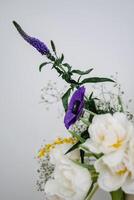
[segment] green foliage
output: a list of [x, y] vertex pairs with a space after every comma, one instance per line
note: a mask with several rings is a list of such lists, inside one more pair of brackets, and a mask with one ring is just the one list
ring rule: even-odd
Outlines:
[[90, 69], [85, 71], [77, 70], [72, 70], [72, 73], [75, 73], [81, 75], [86, 75], [90, 73], [93, 69], [93, 68]]
[[[68, 106], [68, 101], [72, 90], [81, 86], [88, 83], [93, 83], [110, 82], [114, 82], [112, 79], [100, 77], [92, 77], [84, 78], [81, 82], [82, 77], [86, 75], [88, 75], [92, 72], [93, 68], [89, 69], [85, 71], [74, 69], [72, 71], [72, 66], [69, 64], [65, 62], [63, 62], [64, 60], [64, 56], [62, 53], [61, 56], [57, 56], [56, 47], [53, 41], [51, 39], [51, 45], [53, 52], [53, 54], [50, 53], [48, 54], [47, 55], [48, 60], [50, 60], [50, 62], [46, 62], [42, 63], [39, 67], [39, 71], [41, 71], [44, 66], [51, 63], [52, 65], [52, 69], [55, 69], [58, 74], [65, 82], [69, 84], [69, 88], [64, 94], [62, 97], [62, 103], [66, 113]], [[85, 109], [86, 109], [91, 112], [88, 121], [89, 119], [89, 124], [91, 123], [94, 116], [92, 113], [98, 114], [102, 111], [98, 111], [96, 108], [96, 103], [94, 98], [93, 97], [93, 93], [91, 93], [90, 97], [85, 99]], [[84, 135], [81, 136], [77, 134], [75, 136], [82, 144], [84, 140], [85, 141]], [[72, 133], [73, 137], [75, 133]], [[77, 78], [75, 79], [74, 77], [75, 77]], [[89, 137], [89, 135], [86, 136]], [[77, 75], [78, 77], [76, 77]], [[85, 134], [84, 132], [83, 134]]]
[[82, 143], [86, 142], [85, 141], [85, 139], [83, 138], [78, 134], [74, 131], [69, 130], [69, 133], [74, 137], [78, 139], [78, 141], [80, 141]]
[[60, 60], [61, 64], [63, 62], [64, 58], [64, 54], [62, 54]]
[[81, 85], [87, 83], [94, 83], [107, 82], [114, 82], [112, 79], [106, 78], [94, 77], [90, 77], [92, 78], [87, 78], [85, 79], [80, 83]]
[[72, 67], [67, 63], [65, 63], [62, 65], [68, 69], [68, 74], [69, 72], [71, 76], [72, 75], [71, 71]]
[[42, 68], [46, 65], [50, 64], [52, 62], [45, 62], [41, 64], [40, 63], [39, 70], [41, 73]]
[[56, 48], [54, 43], [51, 39], [51, 46], [53, 51], [56, 52]]
[[81, 143], [85, 142], [85, 140], [89, 138], [89, 134], [87, 129], [86, 131], [82, 132], [79, 137], [81, 138], [81, 141], [78, 137], [77, 140], [78, 138], [78, 142], [71, 147], [65, 154], [67, 154], [72, 151], [78, 148], [80, 144], [83, 144]]
[[125, 195], [121, 188], [117, 190], [110, 193], [112, 198], [112, 200], [125, 200]]
[[55, 65], [55, 69], [58, 73], [60, 77], [63, 73], [63, 71], [57, 67]]
[[66, 92], [62, 97], [62, 101], [65, 112], [67, 111], [68, 105], [68, 101], [72, 88], [69, 88]]
[[84, 163], [84, 159], [85, 153], [84, 151], [80, 149], [80, 153], [81, 163]]
[[86, 140], [87, 138], [88, 140], [89, 136], [88, 130], [85, 130], [85, 131], [81, 133], [81, 137]]
[[81, 143], [79, 140], [78, 142], [71, 147], [65, 154], [65, 155], [73, 151], [78, 148]]
[[[82, 76], [88, 75], [91, 71], [92, 73], [93, 68], [89, 69], [85, 71], [78, 70], [76, 69], [72, 70], [72, 66], [71, 66], [67, 63], [63, 63], [64, 59], [64, 55], [62, 53], [60, 57], [58, 57], [56, 51], [56, 47], [53, 41], [51, 39], [51, 46], [54, 53], [54, 55], [50, 53], [47, 56], [47, 57], [50, 61], [51, 62], [46, 62], [42, 63], [39, 67], [39, 71], [41, 71], [44, 66], [51, 63], [52, 65], [52, 69], [55, 69], [59, 75], [64, 81], [70, 85], [70, 88], [65, 93], [62, 97], [62, 100], [65, 111], [67, 110], [68, 102], [69, 97], [71, 93], [71, 89], [77, 88], [84, 84], [88, 83], [92, 83], [107, 82], [105, 81], [111, 82], [115, 82], [111, 79], [107, 78], [91, 77], [83, 79], [80, 83], [80, 78], [81, 80]], [[90, 107], [90, 110], [96, 113], [94, 100], [92, 98], [91, 100], [86, 102], [86, 106]], [[75, 80], [73, 77], [74, 74], [78, 75], [79, 77]]]

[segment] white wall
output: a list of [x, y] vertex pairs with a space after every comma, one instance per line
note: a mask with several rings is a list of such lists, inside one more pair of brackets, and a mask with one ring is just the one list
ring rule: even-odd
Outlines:
[[[77, 68], [87, 68], [91, 66], [95, 67], [94, 75], [103, 75], [108, 76], [118, 72], [119, 74], [119, 80], [122, 84], [126, 94], [126, 98], [134, 98], [134, 55], [134, 0], [41, 0], [25, 0], [21, 1], [17, 0], [0, 0], [0, 108], [1, 115], [0, 120], [0, 155], [1, 159], [0, 170], [0, 200], [43, 200], [43, 195], [37, 192], [35, 187], [37, 163], [34, 157], [38, 150], [44, 139], [54, 138], [54, 136], [59, 135], [65, 131], [62, 121], [57, 119], [57, 114], [54, 107], [47, 113], [43, 104], [39, 104], [40, 100], [40, 89], [51, 79], [58, 81], [56, 74], [47, 69], [40, 73], [38, 71], [38, 66], [43, 60], [40, 54], [22, 40], [12, 25], [12, 20], [18, 21], [26, 31], [32, 35], [36, 36], [44, 41], [48, 44], [51, 38], [54, 40], [60, 52], [64, 52], [67, 61]], [[95, 199], [104, 199], [105, 194], [101, 192], [101, 198], [99, 193]], [[133, 103], [132, 105], [132, 111], [134, 111]]]

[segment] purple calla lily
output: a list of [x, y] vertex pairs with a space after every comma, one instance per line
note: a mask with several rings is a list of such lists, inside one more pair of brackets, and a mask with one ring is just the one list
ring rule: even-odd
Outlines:
[[37, 39], [26, 34], [21, 27], [17, 22], [13, 21], [13, 23], [16, 28], [25, 41], [26, 41], [35, 48], [38, 50], [36, 51], [39, 51], [42, 55], [46, 55], [50, 54], [50, 52], [46, 45], [44, 43]]
[[64, 122], [67, 129], [78, 120], [83, 110], [84, 106], [84, 99], [85, 89], [83, 85], [82, 87], [78, 88], [74, 93], [71, 98], [70, 103], [69, 103], [67, 111], [64, 118]]

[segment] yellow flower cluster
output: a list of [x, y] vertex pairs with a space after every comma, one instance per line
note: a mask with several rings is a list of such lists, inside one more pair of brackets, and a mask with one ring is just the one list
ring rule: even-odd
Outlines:
[[38, 154], [38, 158], [42, 158], [43, 157], [58, 145], [65, 144], [75, 144], [77, 141], [77, 139], [73, 137], [68, 137], [66, 138], [59, 138], [55, 139], [53, 143], [47, 144], [41, 149], [40, 150]]

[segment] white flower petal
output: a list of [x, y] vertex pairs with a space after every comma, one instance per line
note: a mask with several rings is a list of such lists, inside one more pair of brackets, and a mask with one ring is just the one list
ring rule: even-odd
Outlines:
[[96, 160], [94, 166], [97, 172], [101, 173], [105, 170], [107, 170], [107, 168], [102, 159], [101, 157], [100, 159]]
[[100, 151], [98, 145], [97, 147], [97, 143], [96, 145], [91, 139], [87, 139], [85, 143], [82, 144], [82, 146], [86, 148], [90, 151], [94, 153], [98, 153], [97, 154], [102, 152]]
[[129, 121], [124, 113], [118, 113], [118, 112], [113, 115], [109, 114], [104, 114], [96, 115], [93, 119], [91, 125], [89, 126], [90, 142], [86, 143], [87, 146], [89, 146], [89, 149], [96, 153], [101, 152], [105, 154], [118, 151], [123, 148], [127, 143], [130, 138], [131, 135], [133, 135], [134, 129], [132, 123]]
[[108, 170], [104, 170], [104, 172], [100, 174], [98, 179], [98, 183], [101, 189], [102, 189], [108, 192], [114, 191], [118, 189], [123, 185], [127, 175], [127, 173], [122, 176], [117, 175], [113, 174], [109, 171]]
[[134, 194], [134, 179], [131, 179], [129, 176], [128, 178], [124, 184], [122, 188], [124, 192], [130, 194]]
[[103, 159], [104, 163], [108, 165], [109, 167], [113, 167], [117, 165], [123, 160], [124, 154], [124, 149], [121, 149], [121, 150], [114, 152], [113, 152], [109, 154], [104, 155], [102, 159]]
[[45, 193], [49, 195], [53, 195], [54, 193], [56, 196], [58, 189], [58, 184], [54, 181], [56, 180], [50, 179], [52, 180], [48, 180], [45, 185]]
[[80, 158], [79, 150], [77, 149], [71, 152], [66, 155], [64, 154], [73, 146], [70, 144], [59, 144], [61, 145], [57, 145], [55, 148], [51, 150], [49, 154], [50, 156], [50, 161], [52, 164], [56, 164], [58, 162], [63, 158], [61, 157], [67, 157], [73, 160], [76, 160]]
[[67, 158], [63, 157], [62, 158], [60, 161], [61, 162], [56, 163], [56, 167], [54, 173], [54, 179], [50, 181], [47, 182], [45, 189], [46, 193], [48, 192], [51, 195], [56, 195], [66, 200], [83, 200], [87, 194], [88, 191], [92, 183], [91, 176], [88, 170], [76, 164]]
[[47, 200], [66, 200], [56, 195], [47, 195]]

